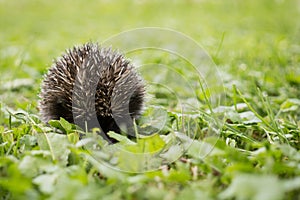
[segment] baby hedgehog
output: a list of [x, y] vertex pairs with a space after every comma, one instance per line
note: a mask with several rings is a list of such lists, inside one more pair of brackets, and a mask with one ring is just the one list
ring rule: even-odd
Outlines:
[[50, 120], [54, 119], [56, 120], [62, 117], [68, 121], [76, 124], [85, 130], [86, 128], [90, 129], [98, 126], [102, 131], [101, 135], [109, 141], [113, 141], [105, 134], [109, 131], [114, 131], [118, 133], [125, 130], [129, 136], [132, 133], [133, 118], [137, 118], [140, 114], [143, 106], [145, 89], [143, 81], [133, 66], [119, 53], [108, 48], [101, 48], [98, 44], [88, 43], [83, 45], [69, 50], [54, 62], [43, 80], [40, 95], [39, 108], [42, 120], [46, 123]]

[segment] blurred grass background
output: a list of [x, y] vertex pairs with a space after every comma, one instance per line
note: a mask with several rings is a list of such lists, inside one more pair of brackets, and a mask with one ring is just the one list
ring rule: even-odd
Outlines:
[[246, 90], [250, 95], [255, 94], [257, 86], [265, 89], [276, 96], [286, 93], [283, 98], [288, 97], [298, 97], [299, 93], [296, 89], [300, 84], [300, 22], [300, 0], [294, 0], [231, 0], [223, 1], [219, 0], [209, 1], [204, 0], [162, 1], [130, 0], [118, 1], [91, 1], [69, 0], [61, 1], [55, 0], [51, 1], [39, 0], [0, 0], [0, 68], [1, 100], [11, 105], [24, 106], [23, 102], [35, 104], [42, 76], [50, 66], [54, 58], [58, 57], [65, 49], [84, 42], [93, 41], [101, 42], [113, 35], [129, 29], [152, 26], [169, 28], [177, 30], [190, 36], [205, 48], [219, 67], [224, 72], [224, 80], [230, 84], [234, 83], [242, 89]]

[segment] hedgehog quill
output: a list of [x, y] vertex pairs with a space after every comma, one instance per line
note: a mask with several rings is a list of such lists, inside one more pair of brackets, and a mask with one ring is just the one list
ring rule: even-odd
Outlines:
[[74, 123], [84, 129], [87, 127], [90, 129], [98, 126], [102, 131], [101, 135], [108, 141], [113, 141], [105, 134], [109, 131], [113, 131], [117, 133], [121, 133], [122, 127], [126, 129], [129, 135], [132, 128], [132, 122], [133, 118], [138, 118], [141, 113], [144, 101], [145, 91], [145, 86], [143, 80], [137, 72], [134, 66], [121, 54], [108, 48], [101, 48], [98, 44], [90, 43], [67, 50], [61, 57], [56, 60], [45, 75], [43, 80], [39, 97], [40, 99], [38, 105], [42, 121], [46, 123], [50, 120], [57, 120], [61, 117], [72, 123]]

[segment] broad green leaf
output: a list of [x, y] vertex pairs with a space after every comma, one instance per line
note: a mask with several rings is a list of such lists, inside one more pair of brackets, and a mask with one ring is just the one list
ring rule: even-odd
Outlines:
[[138, 140], [136, 145], [129, 145], [125, 148], [128, 150], [134, 153], [153, 153], [162, 150], [162, 149], [165, 145], [165, 143], [163, 139], [161, 138], [159, 134], [154, 134], [154, 135], [143, 137], [139, 139]]
[[246, 124], [260, 123], [261, 121], [253, 112], [249, 111], [244, 111], [246, 112], [239, 113], [240, 118], [241, 118], [243, 123]]
[[75, 127], [75, 126], [70, 123], [63, 118], [60, 118], [60, 120], [50, 120], [48, 123], [52, 126], [68, 134], [68, 133], [72, 132]]
[[59, 120], [49, 120], [49, 122], [48, 122], [51, 126], [60, 130], [61, 130], [65, 131]]
[[54, 192], [55, 192], [55, 184], [59, 178], [63, 178], [64, 177], [60, 177], [58, 173], [54, 173], [52, 174], [43, 174], [33, 179], [33, 183], [37, 185], [38, 185], [39, 188], [41, 192], [43, 192], [45, 194], [50, 194]]
[[72, 132], [72, 124], [71, 124], [63, 118], [59, 118], [61, 119], [59, 121], [61, 125], [68, 134], [71, 130]]
[[282, 112], [286, 112], [295, 111], [299, 110], [300, 104], [300, 100], [298, 99], [287, 99], [286, 101], [281, 104], [280, 108]]
[[219, 198], [224, 199], [230, 198], [234, 198], [238, 200], [248, 199], [259, 200], [279, 200], [283, 199], [285, 192], [282, 183], [277, 176], [271, 175], [244, 174], [237, 174], [233, 179], [229, 187], [219, 195]]
[[37, 135], [38, 137], [38, 143], [40, 147], [41, 150], [48, 150], [52, 153], [51, 154], [53, 161], [58, 162], [60, 165], [65, 166], [68, 162], [68, 156], [70, 153], [70, 149], [68, 148], [70, 145], [69, 141], [68, 140], [67, 135], [65, 135], [54, 133], [46, 133], [48, 134], [43, 134]]

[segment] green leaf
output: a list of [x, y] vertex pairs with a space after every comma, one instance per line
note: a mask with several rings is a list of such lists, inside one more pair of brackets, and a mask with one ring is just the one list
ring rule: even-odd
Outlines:
[[67, 135], [65, 135], [54, 133], [48, 133], [46, 134], [42, 134], [38, 135], [38, 143], [40, 147], [41, 150], [49, 150], [51, 153], [53, 161], [57, 162], [62, 165], [65, 166], [68, 162], [68, 157], [70, 153], [70, 149], [68, 148], [70, 145], [70, 144], [68, 140]]
[[61, 117], [59, 121], [61, 125], [67, 133], [71, 132], [72, 130], [72, 124], [71, 124], [63, 118], [62, 119]]
[[67, 121], [63, 118], [60, 118], [60, 120], [49, 120], [48, 124], [49, 123], [52, 126], [68, 134], [69, 133], [73, 131], [75, 127], [75, 126]]
[[108, 136], [115, 139], [123, 144], [129, 145], [133, 145], [136, 144], [125, 136], [114, 132], [113, 131], [109, 131], [107, 134]]
[[40, 191], [46, 194], [50, 194], [55, 191], [55, 184], [59, 178], [60, 178], [58, 173], [53, 173], [55, 174], [43, 174], [33, 179], [33, 183], [39, 186]]
[[10, 191], [14, 194], [26, 194], [24, 193], [32, 188], [32, 186], [31, 179], [28, 178], [21, 173], [18, 167], [18, 163], [11, 161], [15, 159], [3, 158], [0, 161], [1, 170], [0, 171], [2, 173], [0, 179], [0, 188], [4, 188]]
[[253, 112], [249, 111], [244, 111], [246, 112], [239, 113], [240, 118], [241, 118], [243, 123], [246, 124], [251, 124], [260, 123], [261, 121]]
[[224, 199], [230, 198], [234, 198], [238, 200], [248, 199], [257, 200], [278, 200], [283, 199], [285, 190], [284, 192], [283, 186], [281, 182], [277, 177], [278, 176], [270, 175], [245, 174], [239, 174], [235, 176], [237, 177], [233, 177], [232, 183], [230, 185], [226, 190], [219, 194], [219, 198]]
[[145, 137], [139, 138], [136, 145], [128, 145], [126, 149], [134, 153], [153, 153], [162, 150], [162, 149], [165, 145], [165, 143], [163, 139], [161, 138], [159, 134], [153, 134], [153, 135]]
[[288, 112], [295, 111], [299, 110], [300, 104], [300, 100], [298, 99], [288, 99], [282, 103], [280, 107], [281, 111], [284, 112]]
[[36, 136], [32, 135], [25, 135], [21, 137], [20, 140], [20, 144], [24, 144], [26, 149], [30, 149], [35, 146], [37, 145], [37, 140]]
[[49, 122], [48, 122], [51, 126], [60, 130], [61, 130], [65, 131], [59, 120], [49, 120]]

